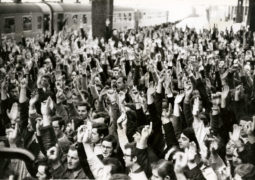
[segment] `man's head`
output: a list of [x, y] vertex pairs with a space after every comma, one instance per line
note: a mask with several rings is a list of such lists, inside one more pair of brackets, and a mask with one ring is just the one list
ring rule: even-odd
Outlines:
[[76, 170], [80, 169], [80, 161], [78, 156], [78, 152], [76, 148], [75, 149], [75, 145], [71, 145], [73, 146], [70, 146], [67, 156], [67, 166], [68, 170]]
[[53, 117], [52, 121], [52, 125], [56, 136], [58, 137], [63, 133], [64, 129], [64, 122], [60, 116], [57, 116]]
[[179, 145], [181, 149], [183, 149], [187, 147], [188, 147], [190, 140], [183, 132], [178, 140]]
[[109, 131], [108, 132], [108, 127], [104, 124], [93, 124], [92, 128], [91, 141], [92, 143], [96, 143], [95, 144], [100, 142], [104, 137], [108, 135]]
[[84, 120], [87, 119], [90, 108], [89, 104], [85, 103], [79, 103], [77, 106], [78, 113], [80, 117]]
[[43, 77], [42, 75], [41, 81], [41, 85], [46, 88], [49, 87], [50, 83], [50, 77], [48, 75], [44, 75]]
[[118, 91], [125, 90], [126, 86], [126, 79], [127, 81], [126, 77], [122, 76], [120, 76], [117, 80], [116, 82], [117, 88]]
[[172, 163], [163, 159], [160, 160], [156, 163], [152, 165], [152, 175], [151, 180], [176, 180], [176, 178], [174, 170]]
[[137, 162], [137, 158], [135, 148], [135, 144], [126, 144], [125, 147], [125, 151], [123, 152], [124, 154], [123, 158], [125, 162], [126, 167], [130, 168], [131, 167]]
[[43, 160], [38, 161], [38, 165], [36, 177], [40, 180], [46, 180], [50, 178], [49, 168], [47, 162], [47, 160], [45, 159], [41, 159]]
[[109, 173], [112, 175], [112, 174], [121, 173], [123, 172], [123, 167], [119, 160], [116, 158], [110, 158], [112, 157], [103, 159], [103, 163], [105, 167], [106, 165], [108, 168]]
[[19, 90], [18, 86], [14, 85], [16, 84], [11, 84], [9, 87], [10, 96], [13, 98], [17, 99], [19, 96]]
[[114, 136], [113, 135], [109, 135], [105, 137], [104, 137], [102, 141], [102, 154], [104, 158], [111, 157], [111, 156], [113, 153], [117, 145], [117, 142]]

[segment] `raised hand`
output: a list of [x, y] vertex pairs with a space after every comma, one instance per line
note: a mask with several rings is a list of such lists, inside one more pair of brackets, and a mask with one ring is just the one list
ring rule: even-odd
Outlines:
[[153, 83], [150, 83], [149, 88], [147, 90], [147, 96], [151, 96], [155, 93], [155, 89]]
[[141, 139], [148, 139], [148, 138], [152, 132], [152, 122], [150, 122], [150, 125], [146, 125], [142, 130], [141, 135]]
[[83, 138], [85, 133], [85, 130], [86, 126], [84, 125], [82, 125], [78, 128], [77, 133], [77, 141], [78, 143], [82, 143], [83, 142]]
[[117, 122], [118, 128], [125, 130], [126, 130], [127, 118], [127, 117], [125, 112], [122, 112], [121, 116], [118, 118]]
[[225, 100], [227, 97], [229, 93], [229, 86], [227, 85], [225, 85], [222, 90], [221, 97], [221, 98]]
[[4, 78], [3, 82], [1, 84], [1, 91], [2, 91], [6, 92], [7, 90], [7, 85], [6, 78]]
[[20, 83], [21, 88], [25, 89], [26, 87], [27, 89], [28, 84], [28, 80], [25, 78], [24, 77], [21, 81], [21, 85]]
[[50, 116], [51, 113], [53, 109], [54, 105], [53, 100], [52, 101], [51, 97], [47, 97], [49, 98], [45, 101], [41, 103], [41, 112], [43, 116]]
[[242, 85], [240, 85], [236, 87], [235, 90], [235, 98], [234, 96], [235, 100], [235, 101], [239, 101], [241, 92], [242, 90]]
[[178, 94], [175, 99], [174, 103], [177, 104], [181, 103], [181, 101], [182, 101], [184, 97], [184, 93], [180, 93], [182, 94]]
[[159, 80], [158, 78], [159, 83], [163, 83], [164, 82], [166, 77], [165, 76], [165, 70], [162, 70], [162, 71], [159, 76]]
[[197, 98], [199, 97], [195, 98], [193, 106], [192, 114], [195, 116], [197, 116], [199, 112], [199, 98]]
[[12, 122], [16, 122], [20, 115], [19, 108], [18, 107], [18, 103], [14, 102], [16, 103], [13, 103], [11, 110], [7, 110], [7, 115], [11, 121]]
[[9, 143], [12, 147], [15, 146], [16, 146], [16, 142], [18, 133], [18, 125], [16, 122], [15, 127], [15, 129], [13, 129], [11, 128], [6, 130], [7, 138], [9, 142]]
[[35, 104], [39, 99], [39, 94], [36, 92], [32, 97], [29, 102], [29, 103], [31, 106]]
[[234, 124], [233, 128], [233, 132], [231, 132], [233, 133], [229, 132], [230, 139], [234, 141], [238, 141], [240, 137], [241, 130], [241, 126], [239, 126], [236, 124]]
[[126, 92], [122, 91], [120, 91], [119, 94], [118, 98], [119, 100], [119, 104], [123, 104], [125, 100], [126, 94]]
[[92, 128], [91, 124], [87, 124], [84, 134], [83, 139], [83, 143], [86, 143], [84, 144], [89, 143], [90, 143], [91, 139], [91, 136]]

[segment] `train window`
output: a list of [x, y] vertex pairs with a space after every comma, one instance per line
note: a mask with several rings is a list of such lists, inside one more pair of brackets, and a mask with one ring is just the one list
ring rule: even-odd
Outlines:
[[125, 13], [122, 15], [124, 15], [124, 19], [126, 22], [127, 18], [127, 17]]
[[73, 15], [72, 20], [73, 18], [73, 23], [75, 23], [76, 24], [78, 19], [78, 15]]
[[4, 27], [4, 33], [11, 33], [15, 32], [15, 22], [14, 18], [5, 18], [4, 24], [5, 22]]
[[23, 17], [23, 31], [27, 31], [32, 30], [32, 16], [25, 16], [27, 17]]
[[82, 17], [83, 24], [87, 24], [87, 15], [84, 14]]
[[133, 20], [132, 19], [132, 15], [133, 14], [129, 13], [129, 21]]
[[122, 20], [122, 15], [123, 14], [119, 13], [119, 19]]
[[37, 19], [37, 29], [41, 29], [42, 27], [42, 16], [38, 16]]

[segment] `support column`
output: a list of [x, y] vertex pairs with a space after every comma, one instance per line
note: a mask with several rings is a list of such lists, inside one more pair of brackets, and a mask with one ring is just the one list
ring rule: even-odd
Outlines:
[[248, 23], [246, 23], [250, 26], [250, 30], [253, 32], [255, 32], [255, 0], [249, 0], [249, 8], [248, 17], [248, 21], [247, 19]]
[[237, 23], [241, 23], [243, 20], [243, 0], [238, 0], [237, 10], [237, 14], [236, 21]]
[[[92, 30], [93, 36], [100, 37], [105, 37], [107, 32], [112, 30], [113, 12], [113, 0], [92, 0]], [[106, 28], [106, 21], [110, 22], [109, 23], [108, 28]]]

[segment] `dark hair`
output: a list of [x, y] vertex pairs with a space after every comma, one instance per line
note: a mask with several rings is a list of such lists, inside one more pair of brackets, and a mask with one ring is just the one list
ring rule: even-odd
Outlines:
[[114, 149], [115, 149], [117, 145], [117, 143], [116, 138], [112, 135], [108, 135], [102, 139], [104, 140], [102, 141], [107, 141], [112, 143], [113, 150]]
[[157, 169], [158, 173], [159, 176], [164, 179], [167, 176], [169, 176], [171, 180], [175, 180], [177, 179], [174, 171], [173, 164], [170, 162], [163, 159], [160, 160], [154, 164], [152, 166], [153, 169]]
[[94, 118], [104, 118], [104, 122], [107, 126], [110, 122], [110, 117], [108, 113], [107, 112], [99, 111], [101, 112], [97, 112], [93, 117]]
[[131, 159], [133, 159], [136, 155], [137, 157], [136, 150], [136, 144], [134, 143], [128, 143], [123, 147], [126, 149], [131, 149]]
[[91, 110], [90, 109], [90, 105], [88, 103], [84, 102], [81, 102], [77, 104], [77, 107], [82, 106], [86, 106], [87, 111]]
[[104, 137], [108, 135], [109, 133], [108, 127], [104, 124], [95, 123], [92, 125], [94, 126], [92, 127], [97, 129], [97, 134], [98, 132], [99, 136], [103, 135]]
[[77, 151], [76, 144], [72, 144], [69, 148], [69, 150], [76, 151]]
[[109, 157], [104, 159], [103, 160], [104, 165], [111, 165], [112, 169], [111, 167], [111, 172], [109, 173], [113, 174], [118, 173], [122, 173], [123, 171], [123, 167], [119, 160], [116, 158]]
[[65, 121], [61, 118], [63, 117], [58, 116], [54, 116], [52, 119], [52, 122], [57, 121], [58, 121], [58, 123], [61, 129], [64, 125], [65, 128]]

